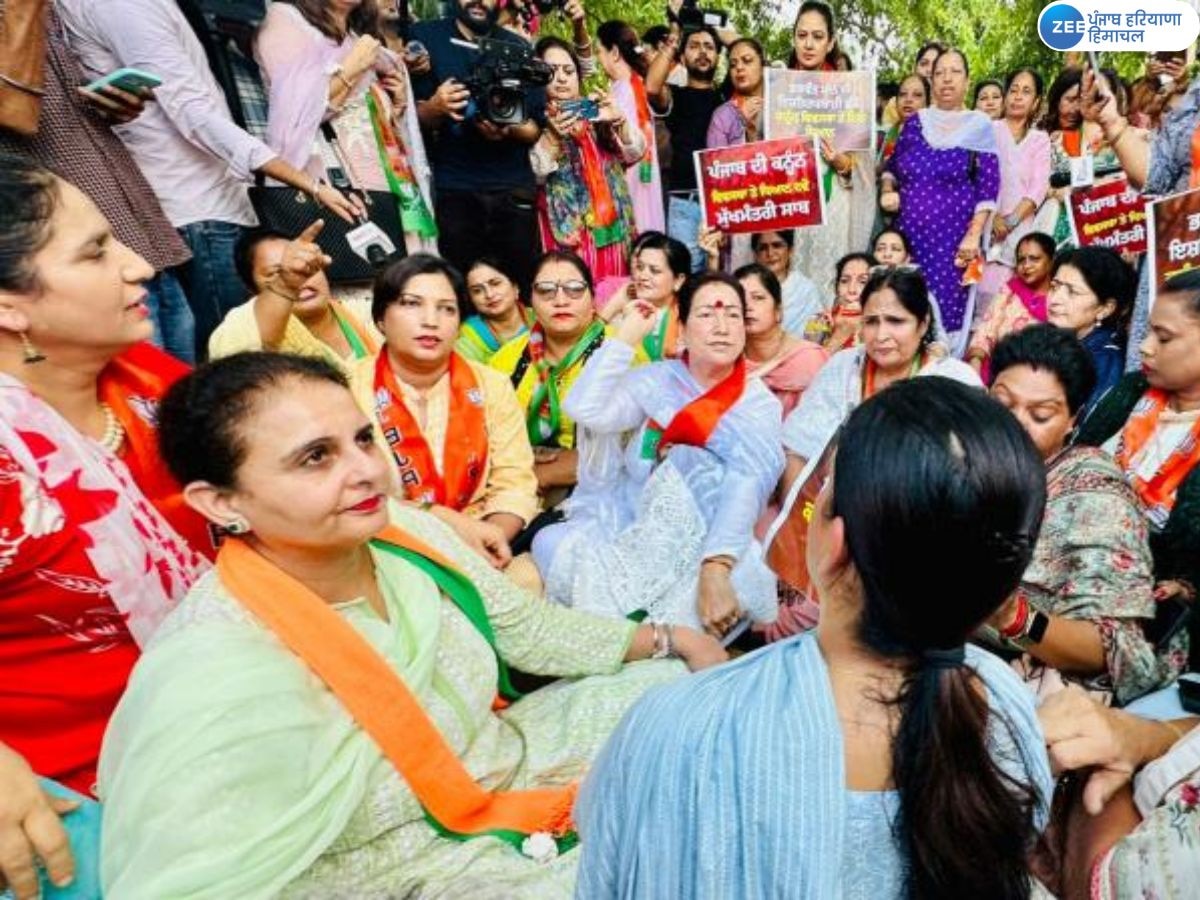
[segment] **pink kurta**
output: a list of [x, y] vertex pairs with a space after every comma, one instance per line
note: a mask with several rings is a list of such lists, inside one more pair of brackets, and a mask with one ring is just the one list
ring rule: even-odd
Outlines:
[[[1040, 129], [1030, 128], [1020, 143], [1016, 142], [1005, 121], [1000, 119], [994, 123], [1000, 168], [1000, 187], [995, 214], [1003, 217], [1011, 214], [1023, 198], [1033, 201], [1035, 210], [1040, 207], [1048, 192], [1051, 169], [1050, 137]], [[985, 312], [988, 300], [999, 292], [1012, 276], [1017, 244], [1032, 228], [1033, 217], [1029, 216], [1015, 228], [1002, 245], [990, 249], [987, 265], [977, 291], [976, 319]], [[990, 236], [991, 219], [987, 229]]]
[[[635, 225], [639, 234], [648, 231], [666, 232], [660, 169], [656, 140], [650, 140], [651, 161], [649, 181], [642, 181], [642, 165], [635, 164], [626, 169], [626, 176], [633, 204]], [[613, 81], [611, 92], [614, 100], [623, 115], [633, 128], [638, 128], [638, 115], [636, 99], [630, 80]]]

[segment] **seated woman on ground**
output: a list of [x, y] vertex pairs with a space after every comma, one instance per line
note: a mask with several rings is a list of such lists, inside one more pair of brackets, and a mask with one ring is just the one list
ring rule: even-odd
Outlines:
[[[387, 501], [389, 462], [373, 439], [373, 424], [356, 406], [341, 375], [320, 360], [257, 352], [216, 361], [180, 382], [161, 407], [162, 453], [192, 506], [228, 534], [213, 571], [198, 583], [141, 660], [107, 734], [99, 774], [104, 806], [103, 878], [106, 897], [260, 897], [287, 893], [332, 896], [571, 896], [577, 855], [570, 847], [572, 787], [627, 706], [648, 687], [684, 673], [679, 663], [622, 664], [672, 650], [698, 669], [725, 657], [713, 639], [696, 632], [600, 619], [537, 601], [491, 569], [432, 515]], [[504, 707], [497, 694], [514, 699], [506, 666], [566, 679]]]
[[915, 269], [897, 268], [875, 270], [862, 292], [862, 344], [837, 352], [819, 372], [794, 411], [784, 421], [783, 438], [788, 457], [782, 492], [785, 498], [797, 476], [802, 473], [809, 460], [818, 458], [849, 413], [859, 404], [892, 383], [917, 376], [937, 375], [982, 388], [976, 373], [963, 362], [933, 352], [933, 310], [922, 273]]
[[504, 263], [492, 257], [483, 257], [471, 264], [466, 274], [466, 284], [471, 307], [475, 312], [467, 316], [461, 325], [454, 351], [464, 358], [478, 363], [488, 363], [493, 355], [506, 343], [528, 333], [533, 320], [533, 313], [520, 299], [520, 287]]
[[803, 336], [807, 339], [818, 343], [831, 353], [857, 345], [860, 340], [862, 320], [862, 295], [871, 271], [877, 264], [875, 258], [869, 254], [856, 252], [848, 254], [837, 261], [835, 271], [835, 296], [830, 308], [820, 311], [804, 325]]
[[[1079, 431], [1077, 443], [1100, 447], [1113, 455], [1126, 480], [1132, 485], [1149, 525], [1158, 602], [1194, 605], [1200, 578], [1200, 274], [1194, 270], [1174, 276], [1159, 291], [1150, 315], [1150, 332], [1140, 346], [1143, 371], [1126, 375], [1101, 401]], [[1200, 668], [1200, 632], [1194, 609], [1191, 613], [1191, 669]]]
[[549, 509], [565, 498], [577, 481], [578, 456], [575, 424], [565, 412], [564, 404], [585, 366], [604, 341], [609, 331], [595, 311], [592, 274], [582, 259], [568, 251], [548, 251], [536, 265], [532, 293], [535, 322], [530, 333], [511, 340], [491, 359], [491, 366], [508, 376], [525, 413], [526, 431], [534, 450], [536, 476], [543, 507]]
[[992, 359], [991, 394], [1014, 414], [1032, 438], [1047, 466], [1047, 505], [1038, 542], [1017, 593], [991, 619], [980, 635], [987, 644], [1019, 653], [1018, 671], [1045, 692], [1058, 687], [1063, 677], [1109, 695], [1121, 706], [1172, 681], [1187, 662], [1187, 633], [1180, 633], [1160, 655], [1143, 630], [1154, 619], [1153, 573], [1146, 526], [1135, 497], [1109, 455], [1091, 447], [1064, 447], [1096, 379], [1087, 351], [1066, 331], [1040, 323], [1001, 340]]
[[1015, 249], [1015, 273], [991, 300], [987, 310], [971, 337], [966, 354], [966, 361], [986, 378], [988, 362], [998, 342], [1008, 335], [1036, 323], [1045, 322], [1047, 318], [1047, 295], [1050, 290], [1055, 247], [1053, 238], [1040, 232], [1033, 232], [1021, 238]]
[[266, 349], [324, 358], [342, 371], [348, 371], [353, 361], [375, 356], [383, 342], [371, 319], [369, 303], [357, 301], [344, 302], [334, 298], [322, 265], [311, 265], [315, 260], [329, 261], [314, 241], [323, 225], [315, 223], [294, 239], [268, 229], [252, 229], [239, 240], [234, 253], [238, 274], [253, 296], [244, 304], [231, 310], [209, 338], [209, 356], [217, 358], [240, 352]]
[[162, 621], [209, 567], [213, 546], [205, 521], [184, 506], [179, 488], [159, 459], [155, 434], [158, 400], [188, 367], [148, 343], [152, 334], [145, 282], [154, 277], [154, 267], [115, 237], [106, 218], [86, 194], [26, 157], [0, 154], [0, 673], [0, 896], [8, 886], [18, 898], [32, 898], [65, 878], [73, 877], [75, 889], [95, 897], [99, 816], [94, 804], [79, 805], [93, 789], [103, 733], [138, 657]]
[[1085, 407], [1081, 422], [1085, 420], [1104, 396], [1117, 385], [1124, 373], [1128, 322], [1137, 291], [1137, 273], [1114, 251], [1105, 247], [1086, 247], [1063, 251], [1054, 260], [1047, 303], [1047, 321], [1074, 334], [1089, 352], [1097, 374], [1096, 385]]
[[455, 269], [436, 256], [417, 254], [390, 264], [378, 274], [374, 287], [373, 316], [387, 343], [377, 357], [356, 363], [350, 379], [359, 406], [377, 423], [377, 438], [394, 468], [398, 494], [412, 501], [475, 519], [480, 538], [498, 563], [506, 562], [511, 542], [538, 512], [537, 484], [524, 413], [507, 378], [490, 367], [463, 359], [453, 349], [466, 299], [463, 279]]
[[[678, 294], [691, 270], [690, 253], [682, 242], [658, 232], [646, 232], [638, 237], [631, 252], [631, 280], [624, 290], [618, 290], [602, 307], [600, 315], [617, 330], [633, 310], [638, 309], [640, 300], [651, 305], [654, 315], [649, 333], [645, 335], [639, 348], [639, 356], [650, 361], [678, 358], [685, 350], [678, 305]], [[640, 320], [641, 314], [633, 313]]]
[[[966, 640], [1015, 588], [1036, 540], [1044, 499], [1044, 474], [1032, 442], [1013, 419], [980, 391], [932, 377], [899, 383], [855, 409], [841, 434], [831, 476], [816, 499], [807, 546], [807, 565], [820, 593], [822, 616], [815, 632], [775, 644], [712, 672], [649, 692], [627, 715], [601, 754], [581, 791], [576, 813], [582, 839], [578, 894], [585, 897], [947, 897], [1029, 897], [1031, 885], [1026, 858], [1047, 818], [1053, 785], [1032, 697], [1010, 669]], [[947, 558], [974, 577], [970, 586], [913, 560]]]
[[[889, 227], [883, 229], [875, 238], [872, 253], [880, 267], [910, 267], [916, 269], [921, 268], [912, 261], [911, 249], [907, 236], [897, 229]], [[929, 298], [933, 313], [935, 336], [931, 352], [943, 355], [949, 355], [949, 338], [946, 334], [942, 325], [940, 309], [935, 294], [930, 289]]]
[[634, 368], [636, 350], [654, 323], [655, 309], [646, 301], [637, 300], [617, 333], [594, 354], [564, 405], [579, 429], [579, 484], [568, 505], [566, 521], [543, 529], [534, 540], [533, 553], [550, 600], [620, 618], [640, 610], [655, 620], [702, 625], [716, 635], [729, 631], [743, 614], [765, 622], [775, 617], [775, 578], [765, 566], [753, 529], [781, 473], [780, 404], [760, 380], [746, 377], [744, 291], [738, 282], [723, 273], [705, 273], [691, 278], [679, 293], [679, 313], [689, 356]]
[[769, 269], [780, 282], [782, 299], [782, 322], [784, 330], [797, 337], [803, 337], [808, 321], [823, 311], [824, 301], [816, 284], [796, 267], [791, 266], [795, 234], [793, 230], [780, 231], [762, 232], [751, 235], [750, 242], [755, 261]]

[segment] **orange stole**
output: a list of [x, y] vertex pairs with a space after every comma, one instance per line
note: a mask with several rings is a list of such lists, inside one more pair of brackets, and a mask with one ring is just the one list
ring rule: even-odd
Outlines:
[[[488, 792], [479, 786], [396, 671], [324, 600], [238, 539], [225, 540], [217, 559], [217, 570], [223, 586], [318, 676], [390, 761], [418, 799], [436, 829], [462, 839], [490, 834], [518, 846], [525, 835], [545, 831], [569, 844], [573, 825], [570, 817], [577, 784], [556, 788]], [[440, 566], [455, 567], [435, 550], [396, 526], [388, 526], [375, 538], [425, 557]]]
[[[746, 360], [741, 356], [728, 376], [677, 412], [665, 429], [661, 429], [661, 435], [658, 444], [660, 454], [675, 443], [701, 447], [705, 446], [721, 418], [737, 401], [744, 391], [746, 380]], [[649, 428], [658, 430], [659, 426], [652, 421]]]
[[402, 393], [393, 373], [385, 349], [377, 356], [374, 381], [376, 414], [386, 441], [399, 468], [401, 484], [406, 497], [412, 501], [434, 503], [461, 510], [468, 506], [483, 477], [488, 453], [488, 440], [483, 396], [468, 363], [456, 353], [450, 354], [449, 373], [451, 398], [443, 456], [443, 472], [439, 472], [422, 431], [404, 403]]
[[98, 380], [98, 398], [112, 409], [125, 432], [125, 439], [120, 454], [141, 491], [193, 550], [211, 559], [215, 551], [213, 532], [206, 521], [184, 503], [180, 487], [163, 462], [158, 451], [157, 426], [157, 405], [171, 385], [191, 371], [187, 365], [148, 343], [140, 343], [119, 354], [102, 371]]

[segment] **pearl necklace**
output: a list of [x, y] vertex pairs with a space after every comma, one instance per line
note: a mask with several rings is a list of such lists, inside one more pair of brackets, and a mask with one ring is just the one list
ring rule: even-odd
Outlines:
[[114, 455], [118, 454], [125, 437], [125, 432], [115, 413], [108, 404], [100, 403], [101, 409], [104, 415], [105, 425], [103, 434], [99, 441], [102, 447]]

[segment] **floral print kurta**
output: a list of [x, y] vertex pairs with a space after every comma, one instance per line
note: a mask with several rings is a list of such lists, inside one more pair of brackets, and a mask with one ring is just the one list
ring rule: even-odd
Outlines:
[[1099, 626], [1107, 663], [1107, 674], [1088, 681], [1087, 687], [1110, 691], [1121, 705], [1173, 680], [1186, 663], [1186, 651], [1176, 644], [1160, 656], [1141, 630], [1154, 617], [1153, 570], [1145, 520], [1114, 462], [1103, 451], [1078, 447], [1064, 450], [1049, 465], [1047, 475], [1047, 503], [1041, 533], [1021, 586], [1032, 605], [1046, 614], [1095, 622]]

